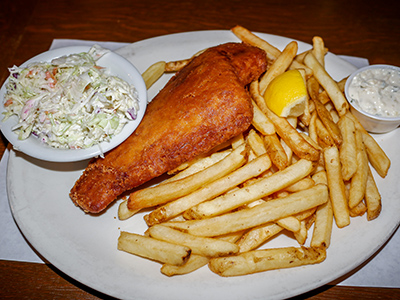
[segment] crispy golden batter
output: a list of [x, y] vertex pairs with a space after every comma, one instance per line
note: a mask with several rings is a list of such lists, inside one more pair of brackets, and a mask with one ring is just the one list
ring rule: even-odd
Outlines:
[[121, 194], [168, 171], [223, 142], [246, 130], [250, 125], [252, 118], [251, 98], [244, 87], [264, 72], [267, 66], [265, 52], [257, 48], [240, 43], [228, 43], [209, 49], [193, 60], [172, 78], [148, 106], [145, 116], [136, 131], [122, 144], [105, 155], [104, 159], [98, 158], [91, 161], [70, 192], [71, 199], [86, 212], [96, 213], [102, 211]]

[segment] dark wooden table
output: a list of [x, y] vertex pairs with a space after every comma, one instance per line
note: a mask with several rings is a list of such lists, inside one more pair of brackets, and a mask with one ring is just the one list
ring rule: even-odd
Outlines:
[[[65, 38], [102, 41], [133, 42], [157, 36], [185, 31], [227, 29], [239, 24], [251, 30], [289, 37], [309, 43], [314, 35], [322, 36], [328, 49], [335, 54], [358, 56], [368, 58], [371, 63], [382, 63], [400, 66], [400, 2], [395, 1], [343, 0], [324, 0], [318, 1], [296, 0], [292, 1], [254, 0], [245, 1], [233, 0], [188, 0], [184, 1], [176, 0], [161, 1], [157, 0], [59, 0], [55, 1], [37, 0], [2, 0], [0, 4], [0, 83], [2, 84], [8, 75], [8, 67], [20, 64], [31, 57], [48, 49], [53, 39]], [[39, 299], [95, 299], [107, 297], [80, 284], [50, 265], [9, 261], [2, 260], [0, 264], [0, 298]], [[333, 286], [324, 286], [297, 298], [302, 299], [400, 299], [400, 289]], [[7, 142], [3, 136], [0, 145], [0, 157], [4, 152]]]

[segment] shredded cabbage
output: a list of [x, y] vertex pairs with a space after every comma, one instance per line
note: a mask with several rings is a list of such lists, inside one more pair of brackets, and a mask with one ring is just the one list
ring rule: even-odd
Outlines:
[[87, 148], [108, 140], [120, 132], [126, 123], [136, 118], [139, 109], [138, 94], [134, 86], [115, 76], [111, 76], [108, 70], [96, 65], [96, 61], [109, 51], [95, 44], [89, 51], [56, 58], [49, 63], [45, 62], [32, 63], [22, 68], [15, 66], [9, 69], [10, 73], [8, 80], [4, 102], [5, 111], [3, 121], [14, 115], [18, 115], [18, 122], [13, 129], [21, 140], [28, 138], [32, 134], [45, 143], [55, 148], [70, 149]]

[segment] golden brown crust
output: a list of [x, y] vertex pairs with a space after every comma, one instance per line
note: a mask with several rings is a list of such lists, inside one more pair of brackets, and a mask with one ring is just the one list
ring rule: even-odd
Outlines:
[[193, 60], [173, 77], [148, 106], [145, 116], [136, 131], [122, 144], [106, 154], [104, 159], [99, 158], [92, 161], [71, 190], [70, 197], [78, 205], [87, 212], [98, 213], [104, 209], [121, 194], [168, 171], [242, 132], [248, 128], [252, 119], [252, 109], [250, 96], [244, 87], [266, 70], [265, 53], [257, 48], [237, 43], [228, 43], [209, 49]]

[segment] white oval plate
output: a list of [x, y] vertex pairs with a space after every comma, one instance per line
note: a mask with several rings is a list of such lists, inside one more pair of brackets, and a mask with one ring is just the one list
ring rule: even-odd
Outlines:
[[[343, 229], [333, 228], [332, 241], [325, 261], [319, 264], [288, 269], [278, 270], [238, 277], [223, 278], [213, 273], [206, 266], [185, 276], [167, 277], [160, 273], [160, 264], [117, 250], [117, 240], [121, 230], [143, 234], [147, 227], [143, 219], [143, 214], [139, 214], [126, 221], [119, 221], [117, 215], [119, 200], [103, 214], [96, 216], [87, 215], [74, 205], [68, 195], [70, 189], [81, 174], [87, 163], [56, 164], [44, 162], [11, 152], [8, 168], [8, 195], [14, 217], [25, 237], [42, 256], [61, 271], [82, 283], [94, 289], [117, 298], [128, 299], [233, 299], [279, 299], [291, 297], [314, 289], [330, 282], [350, 272], [369, 258], [387, 241], [399, 224], [400, 202], [398, 198], [400, 191], [398, 180], [400, 176], [400, 157], [397, 152], [400, 147], [400, 129], [387, 134], [375, 136], [393, 162], [387, 178], [383, 179], [374, 174], [382, 196], [383, 208], [378, 219], [368, 222], [365, 217], [353, 218], [351, 225]], [[201, 31], [163, 36], [135, 43], [117, 51], [138, 67], [141, 72], [157, 60], [170, 60], [187, 58], [201, 49], [230, 41], [239, 41], [230, 31]], [[351, 73], [356, 68], [329, 52], [326, 58], [326, 67], [335, 79], [339, 80]], [[266, 246], [271, 247], [297, 245], [292, 239], [283, 234], [268, 242]], [[281, 49], [291, 40], [287, 38], [265, 34], [259, 35]], [[149, 91], [153, 96], [166, 82], [169, 77], [164, 77]], [[311, 45], [299, 43], [300, 51], [309, 49]]]
[[[12, 127], [19, 121], [16, 116], [12, 116], [4, 122], [0, 120], [1, 131], [10, 143], [13, 145], [14, 149], [36, 158], [48, 161], [59, 162], [68, 162], [88, 159], [97, 156], [110, 150], [117, 146], [130, 136], [137, 127], [141, 121], [145, 112], [147, 104], [147, 92], [143, 78], [135, 66], [122, 56], [110, 51], [97, 61], [98, 65], [108, 68], [111, 74], [117, 76], [134, 85], [138, 92], [139, 104], [139, 111], [136, 119], [127, 123], [119, 134], [115, 136], [108, 142], [104, 142], [86, 149], [57, 149], [43, 143], [32, 134], [27, 140], [19, 140], [17, 134], [12, 131]], [[58, 57], [75, 53], [86, 52], [91, 48], [86, 46], [75, 46], [71, 47], [66, 47], [47, 51], [36, 56], [23, 63], [21, 66], [26, 66], [30, 63], [48, 61]], [[0, 91], [0, 115], [5, 111], [3, 103], [6, 91], [7, 78]]]

